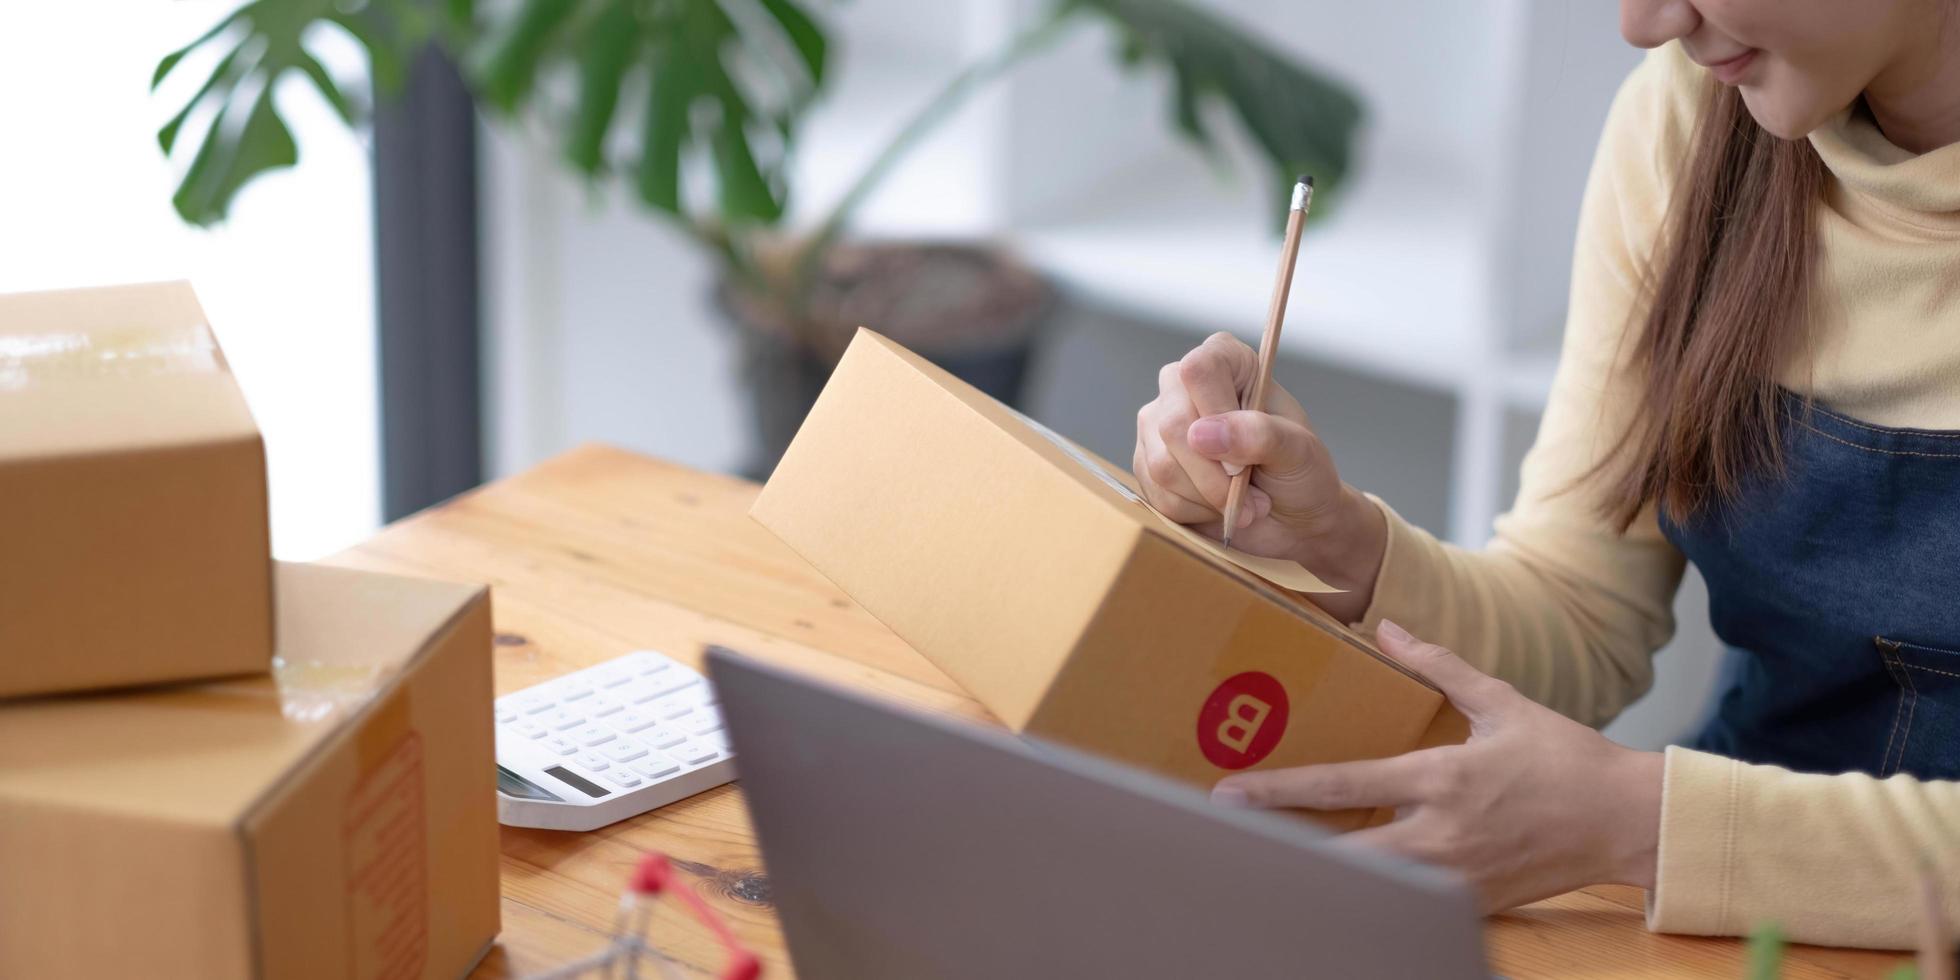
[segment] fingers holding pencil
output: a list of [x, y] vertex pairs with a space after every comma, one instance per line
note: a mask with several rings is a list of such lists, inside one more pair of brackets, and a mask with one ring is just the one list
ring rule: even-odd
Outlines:
[[[1268, 318], [1258, 353], [1256, 371], [1247, 396], [1242, 403], [1244, 408], [1257, 409], [1266, 405], [1266, 394], [1271, 382], [1271, 371], [1279, 340], [1297, 261], [1304, 221], [1310, 209], [1313, 192], [1313, 177], [1304, 175], [1295, 183], [1274, 290], [1270, 301]], [[1231, 547], [1234, 528], [1239, 526], [1240, 513], [1251, 476], [1249, 470], [1243, 469], [1233, 474], [1223, 514], [1221, 541], [1226, 547]]]

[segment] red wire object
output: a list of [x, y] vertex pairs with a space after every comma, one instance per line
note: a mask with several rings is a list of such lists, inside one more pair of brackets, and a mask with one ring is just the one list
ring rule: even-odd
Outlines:
[[695, 918], [712, 931], [728, 953], [729, 961], [720, 975], [721, 980], [757, 980], [761, 975], [760, 960], [743, 946], [724, 921], [710, 906], [691, 890], [685, 887], [675, 887], [675, 873], [665, 855], [655, 852], [647, 855], [642, 861], [631, 883], [632, 890], [637, 894], [652, 897], [670, 894], [680, 899], [692, 912]]
[[636, 868], [621, 899], [609, 946], [599, 953], [533, 976], [530, 980], [566, 980], [597, 975], [610, 980], [639, 980], [643, 966], [652, 968], [660, 977], [677, 978], [674, 962], [662, 956], [646, 939], [655, 903], [664, 895], [674, 896], [692, 912], [692, 916], [708, 928], [727, 952], [728, 962], [719, 975], [719, 980], [759, 980], [762, 974], [761, 963], [754, 953], [742, 945], [723, 919], [677, 875], [666, 855], [655, 852], [647, 854]]

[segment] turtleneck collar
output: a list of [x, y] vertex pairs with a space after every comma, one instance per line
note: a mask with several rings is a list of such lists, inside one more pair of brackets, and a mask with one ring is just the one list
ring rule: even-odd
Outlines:
[[1846, 189], [1897, 209], [1942, 220], [1960, 220], [1960, 143], [1954, 143], [1917, 155], [1889, 142], [1861, 101], [1810, 135], [1809, 139], [1828, 169]]

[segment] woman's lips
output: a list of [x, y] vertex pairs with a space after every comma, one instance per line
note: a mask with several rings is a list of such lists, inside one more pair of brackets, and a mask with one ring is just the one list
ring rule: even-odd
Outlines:
[[1759, 49], [1751, 49], [1726, 60], [1707, 65], [1708, 70], [1723, 84], [1737, 85], [1743, 75], [1753, 63], [1759, 53]]

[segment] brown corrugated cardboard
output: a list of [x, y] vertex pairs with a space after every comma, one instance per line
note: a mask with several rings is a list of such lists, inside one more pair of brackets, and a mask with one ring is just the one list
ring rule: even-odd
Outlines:
[[279, 664], [275, 674], [116, 693], [19, 700], [0, 709], [0, 977], [291, 978], [452, 978], [464, 974], [499, 930], [498, 835], [495, 815], [489, 593], [479, 588], [317, 566], [278, 565]]
[[259, 434], [188, 283], [165, 283], [0, 296], [0, 515], [0, 698], [265, 671], [272, 655], [271, 588], [264, 451]]
[[[1431, 686], [1393, 664], [1329, 616], [1213, 549], [1196, 546], [1138, 499], [1126, 475], [875, 333], [861, 330], [752, 510], [751, 514], [962, 685], [1011, 728], [1105, 754], [1205, 787], [1232, 770], [1381, 757], [1464, 738], [1464, 721]], [[1385, 815], [1353, 812], [1314, 815], [1334, 827], [1350, 828]]]

